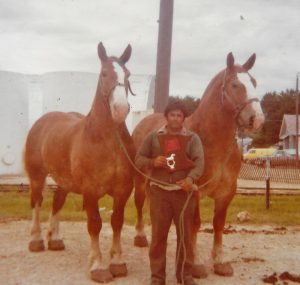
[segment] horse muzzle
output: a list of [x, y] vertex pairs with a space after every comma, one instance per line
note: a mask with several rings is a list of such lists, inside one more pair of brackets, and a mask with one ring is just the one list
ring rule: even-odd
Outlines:
[[130, 110], [129, 104], [116, 104], [118, 103], [114, 104], [113, 105], [111, 109], [112, 116], [113, 120], [117, 123], [123, 123], [125, 121]]

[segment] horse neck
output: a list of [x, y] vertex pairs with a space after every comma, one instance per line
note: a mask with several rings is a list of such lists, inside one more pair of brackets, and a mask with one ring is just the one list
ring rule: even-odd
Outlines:
[[114, 127], [114, 123], [111, 116], [109, 107], [109, 103], [105, 97], [103, 93], [103, 91], [101, 87], [101, 83], [99, 81], [97, 88], [96, 94], [90, 111], [86, 119], [87, 119], [87, 125], [89, 126], [89, 130], [91, 130], [94, 136], [96, 134], [102, 135], [101, 136], [107, 132], [111, 132], [112, 128]]
[[220, 145], [218, 144], [222, 143], [224, 147], [231, 144], [235, 137], [236, 129], [236, 123], [233, 114], [227, 112], [222, 104], [221, 91], [224, 72], [220, 72], [210, 83], [206, 89], [202, 98], [198, 106], [191, 116], [186, 119], [186, 123], [188, 128], [199, 134], [202, 140], [207, 141], [207, 144]]

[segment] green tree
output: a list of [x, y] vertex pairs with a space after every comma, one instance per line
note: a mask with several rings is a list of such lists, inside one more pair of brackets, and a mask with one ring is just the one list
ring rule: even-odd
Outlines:
[[273, 92], [265, 94], [261, 102], [262, 109], [265, 115], [265, 122], [260, 132], [254, 136], [252, 145], [256, 147], [268, 147], [278, 142], [279, 140], [279, 134], [284, 114], [295, 114], [295, 110], [296, 92], [293, 90], [287, 90], [279, 93]]
[[185, 104], [188, 114], [189, 115], [193, 113], [199, 104], [200, 100], [201, 99], [190, 96], [187, 96], [183, 98], [182, 98], [178, 96], [170, 96], [169, 98], [169, 102], [171, 102], [177, 100], [181, 101]]

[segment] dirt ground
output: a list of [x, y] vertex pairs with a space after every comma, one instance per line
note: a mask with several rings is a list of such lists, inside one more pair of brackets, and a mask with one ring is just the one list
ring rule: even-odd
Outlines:
[[[13, 285], [62, 285], [77, 285], [97, 284], [90, 280], [87, 271], [87, 257], [89, 249], [89, 239], [84, 222], [61, 222], [61, 233], [66, 245], [66, 250], [61, 252], [48, 251], [37, 253], [32, 253], [27, 250], [30, 227], [30, 221], [11, 221], [7, 220], [0, 223], [0, 238], [1, 242], [0, 255], [0, 284]], [[300, 274], [300, 227], [279, 228], [267, 226], [249, 226], [235, 225], [230, 228], [224, 236], [224, 252], [227, 261], [231, 261], [235, 271], [233, 277], [221, 277], [213, 274], [210, 253], [213, 238], [210, 225], [203, 225], [202, 230], [199, 234], [198, 245], [209, 273], [208, 279], [199, 279], [199, 284], [229, 285], [258, 284], [265, 284], [260, 280], [264, 275], [279, 274], [285, 271], [295, 274]], [[137, 248], [133, 246], [133, 238], [135, 234], [134, 227], [124, 226], [122, 237], [123, 250], [129, 273], [127, 277], [117, 278], [110, 284], [119, 285], [140, 285], [149, 284], [149, 265], [147, 248]], [[176, 240], [174, 227], [172, 227], [168, 240], [167, 285], [177, 284], [174, 275], [174, 267]], [[109, 224], [104, 224], [101, 233], [101, 248], [105, 257], [107, 257], [111, 242], [111, 229]], [[42, 227], [44, 236], [46, 234], [47, 224], [43, 222]], [[298, 284], [290, 281], [285, 283], [281, 281], [276, 284]], [[148, 237], [150, 232], [150, 227], [146, 227]]]

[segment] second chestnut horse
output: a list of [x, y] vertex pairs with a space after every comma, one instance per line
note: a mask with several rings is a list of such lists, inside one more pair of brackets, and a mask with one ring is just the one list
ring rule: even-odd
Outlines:
[[[199, 190], [200, 196], [206, 195], [213, 199], [215, 203], [213, 223], [214, 231], [214, 237], [212, 255], [214, 262], [214, 270], [216, 274], [225, 275], [233, 275], [233, 270], [229, 262], [224, 262], [222, 251], [222, 236], [228, 207], [236, 192], [237, 184], [237, 178], [241, 165], [241, 157], [236, 140], [236, 132], [238, 127], [242, 127], [249, 132], [256, 132], [264, 122], [264, 116], [259, 101], [255, 96], [256, 88], [256, 80], [247, 72], [253, 67], [256, 57], [254, 53], [243, 65], [234, 64], [234, 56], [230, 52], [227, 57], [227, 67], [216, 75], [210, 82], [205, 91], [198, 107], [185, 121], [185, 126], [199, 135], [203, 143], [205, 160], [205, 167], [203, 175], [196, 183], [200, 186]], [[137, 175], [135, 185], [135, 199], [137, 214], [135, 245], [140, 246], [147, 246], [147, 241], [144, 231], [143, 214], [143, 208], [145, 197], [145, 192], [148, 182], [141, 175]], [[165, 122], [164, 114], [153, 114], [142, 120], [135, 129], [132, 135], [136, 149], [140, 146], [146, 135], [151, 131], [162, 126]], [[194, 244], [197, 257], [196, 242], [196, 236], [200, 226], [199, 211], [196, 211], [194, 225], [195, 237]], [[196, 258], [195, 262], [194, 277], [200, 277], [203, 273], [204, 268]]]

